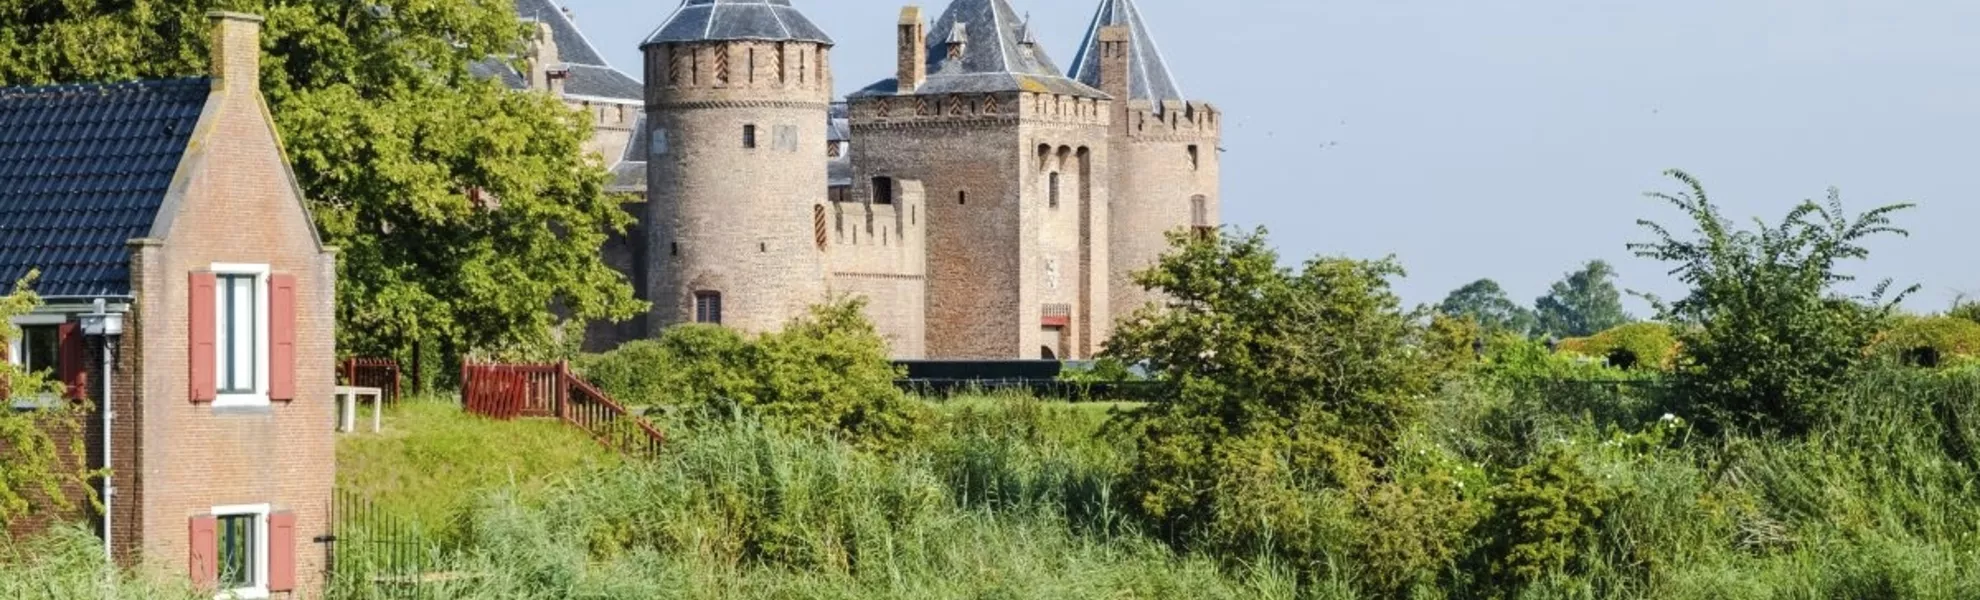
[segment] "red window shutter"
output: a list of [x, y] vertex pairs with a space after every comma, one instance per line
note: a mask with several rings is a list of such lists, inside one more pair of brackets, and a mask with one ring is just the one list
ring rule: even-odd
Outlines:
[[217, 375], [217, 333], [216, 276], [212, 273], [192, 273], [190, 279], [189, 324], [188, 338], [190, 355], [188, 359], [191, 400], [196, 403], [210, 402], [216, 399]]
[[269, 339], [270, 373], [269, 391], [272, 401], [290, 401], [296, 398], [296, 383], [297, 355], [296, 351], [297, 313], [296, 278], [291, 274], [273, 274], [270, 279]]
[[61, 383], [66, 387], [65, 398], [71, 400], [78, 400], [88, 397], [88, 370], [85, 338], [78, 323], [70, 322], [61, 324], [58, 328], [59, 358], [58, 370]]
[[268, 589], [272, 592], [286, 592], [295, 590], [296, 570], [296, 538], [295, 534], [296, 516], [291, 512], [276, 512], [268, 516]]
[[217, 523], [216, 518], [210, 515], [191, 517], [189, 529], [189, 553], [188, 574], [196, 589], [211, 590], [218, 582], [218, 566]]

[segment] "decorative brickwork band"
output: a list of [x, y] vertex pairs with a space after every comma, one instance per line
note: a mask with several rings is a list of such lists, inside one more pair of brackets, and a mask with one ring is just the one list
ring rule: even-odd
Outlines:
[[716, 101], [664, 102], [650, 105], [648, 110], [691, 110], [760, 108], [791, 109], [828, 110], [831, 104], [827, 102], [815, 102], [772, 100], [726, 100]]

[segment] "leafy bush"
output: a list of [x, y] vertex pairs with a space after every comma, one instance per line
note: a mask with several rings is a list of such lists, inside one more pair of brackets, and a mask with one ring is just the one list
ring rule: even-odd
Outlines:
[[1901, 319], [1897, 325], [1879, 335], [1871, 350], [1873, 354], [1884, 359], [1912, 366], [1937, 367], [1959, 360], [1980, 357], [1980, 322], [1949, 316]]
[[1867, 298], [1846, 298], [1834, 293], [1835, 285], [1852, 280], [1837, 270], [1840, 262], [1868, 257], [1865, 241], [1880, 234], [1906, 234], [1889, 223], [1891, 215], [1911, 205], [1889, 205], [1852, 218], [1843, 212], [1838, 193], [1832, 190], [1827, 205], [1806, 201], [1789, 213], [1780, 224], [1751, 231], [1738, 230], [1709, 199], [1700, 182], [1683, 172], [1669, 172], [1689, 189], [1678, 194], [1652, 193], [1650, 197], [1672, 204], [1693, 221], [1700, 239], [1681, 239], [1659, 224], [1643, 221], [1659, 241], [1629, 245], [1640, 256], [1675, 263], [1679, 278], [1693, 288], [1684, 299], [1658, 307], [1665, 320], [1682, 325], [1678, 336], [1683, 348], [1674, 383], [1714, 424], [1799, 435], [1833, 414], [1829, 396], [1864, 363], [1864, 352], [1897, 301], [1883, 302], [1888, 282]]
[[863, 314], [864, 300], [847, 299], [818, 306], [780, 331], [750, 339], [731, 329], [705, 325], [685, 325], [668, 329], [658, 340], [635, 342], [609, 353], [584, 357], [577, 362], [577, 369], [608, 392], [628, 403], [674, 409], [691, 424], [731, 420], [737, 416], [757, 417], [775, 427], [845, 436], [874, 449], [897, 448], [925, 431], [928, 418], [925, 407], [898, 392], [893, 383], [902, 374], [887, 357], [885, 343]]
[[1479, 537], [1488, 541], [1483, 548], [1484, 573], [1490, 586], [1511, 592], [1549, 576], [1582, 568], [1581, 561], [1589, 560], [1597, 525], [1615, 496], [1586, 473], [1574, 455], [1556, 448], [1539, 461], [1514, 470], [1508, 480], [1493, 488], [1489, 496], [1495, 508], [1492, 517], [1482, 523]]
[[1633, 369], [1665, 370], [1673, 367], [1678, 350], [1677, 339], [1670, 325], [1654, 322], [1639, 322], [1625, 325], [1602, 332], [1590, 337], [1564, 340], [1560, 343], [1560, 350], [1605, 361], [1612, 367], [1628, 370]]
[[[1175, 249], [1137, 280], [1172, 299], [1166, 308], [1146, 308], [1125, 320], [1115, 334], [1107, 355], [1129, 362], [1145, 362], [1167, 391], [1155, 402], [1122, 418], [1136, 433], [1137, 454], [1129, 475], [1134, 508], [1173, 543], [1214, 549], [1234, 556], [1274, 555], [1309, 573], [1323, 572], [1328, 559], [1372, 544], [1370, 519], [1396, 526], [1459, 511], [1420, 486], [1399, 487], [1390, 465], [1403, 430], [1418, 418], [1432, 370], [1415, 347], [1423, 335], [1419, 315], [1404, 313], [1387, 280], [1402, 273], [1394, 262], [1315, 259], [1296, 272], [1281, 267], [1261, 232], [1205, 238], [1177, 235]], [[1393, 590], [1416, 577], [1437, 556], [1391, 539], [1371, 556], [1395, 558], [1396, 563], [1371, 565], [1372, 584]]]

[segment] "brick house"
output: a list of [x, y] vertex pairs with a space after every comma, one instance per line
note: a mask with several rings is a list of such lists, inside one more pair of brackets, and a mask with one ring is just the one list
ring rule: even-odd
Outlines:
[[[101, 84], [0, 88], [0, 281], [10, 283], [33, 270], [46, 306], [15, 321], [24, 331], [7, 356], [32, 370], [49, 369], [99, 408], [86, 432], [90, 466], [112, 469], [95, 522], [113, 559], [181, 572], [226, 598], [321, 598], [326, 553], [316, 538], [327, 533], [335, 470], [333, 389], [335, 252], [321, 243], [260, 91], [260, 17], [212, 12], [212, 71], [208, 77]], [[14, 399], [10, 410], [35, 410], [35, 400]], [[13, 523], [15, 534], [45, 527], [47, 523]]]

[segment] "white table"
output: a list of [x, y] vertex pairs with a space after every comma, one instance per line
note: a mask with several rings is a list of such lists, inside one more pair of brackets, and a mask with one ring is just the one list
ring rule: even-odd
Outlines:
[[341, 400], [341, 421], [338, 431], [343, 432], [353, 432], [356, 428], [357, 399], [361, 396], [369, 396], [373, 405], [372, 433], [379, 433], [382, 428], [383, 396], [382, 389], [376, 388], [348, 387], [337, 386], [334, 392], [336, 397]]

